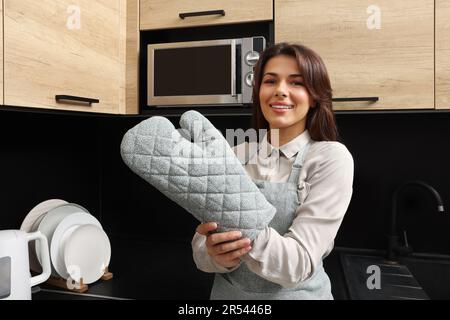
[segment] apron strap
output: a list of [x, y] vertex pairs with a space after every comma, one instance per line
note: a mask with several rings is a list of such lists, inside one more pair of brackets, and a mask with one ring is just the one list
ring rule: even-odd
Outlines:
[[297, 154], [296, 158], [293, 164], [291, 172], [289, 176], [288, 181], [289, 182], [297, 184], [303, 164], [311, 144], [309, 141]]

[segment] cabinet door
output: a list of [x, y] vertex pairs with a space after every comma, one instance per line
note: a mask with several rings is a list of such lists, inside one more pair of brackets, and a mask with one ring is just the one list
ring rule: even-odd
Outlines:
[[[251, 0], [247, 1], [233, 0], [219, 0], [215, 1], [205, 0], [140, 0], [140, 22], [141, 30], [150, 29], [157, 29], [172, 28], [234, 23], [241, 22], [273, 20], [273, 7], [272, 0]], [[179, 13], [189, 13], [211, 11], [216, 11], [223, 10], [225, 15], [217, 14], [185, 17], [184, 19], [180, 18]]]
[[450, 109], [450, 1], [446, 0], [436, 0], [436, 58], [436, 109]]
[[0, 104], [3, 105], [4, 101], [3, 96], [4, 92], [3, 91], [3, 0], [0, 0]]
[[434, 0], [377, 0], [373, 1], [347, 0], [334, 1], [328, 0], [275, 0], [275, 41], [300, 42], [310, 47], [322, 56], [329, 72], [335, 98], [378, 97], [379, 102], [334, 102], [335, 109], [397, 109], [434, 108]]
[[[4, 95], [5, 105], [109, 113], [119, 113], [119, 93], [123, 72], [119, 54], [120, 40], [120, 0], [39, 0], [4, 0]], [[55, 101], [58, 94], [85, 98], [98, 99], [99, 103], [88, 103], [70, 100]]]

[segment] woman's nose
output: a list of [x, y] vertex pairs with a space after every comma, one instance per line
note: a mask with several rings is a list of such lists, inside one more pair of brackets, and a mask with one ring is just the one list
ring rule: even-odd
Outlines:
[[277, 91], [275, 95], [275, 96], [280, 97], [288, 97], [286, 96], [288, 95], [283, 92]]
[[287, 91], [283, 89], [278, 88], [275, 93], [275, 96], [280, 97], [287, 97]]
[[285, 84], [282, 82], [280, 82], [276, 89], [275, 94], [275, 96], [287, 97], [287, 90]]

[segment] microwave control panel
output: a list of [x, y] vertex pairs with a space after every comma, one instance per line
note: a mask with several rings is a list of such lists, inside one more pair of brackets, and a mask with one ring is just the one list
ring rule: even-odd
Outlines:
[[254, 68], [258, 61], [261, 54], [265, 48], [266, 42], [264, 37], [255, 37], [251, 38], [244, 38], [242, 44], [243, 59], [242, 66], [243, 70], [242, 75], [243, 73], [244, 78], [242, 82], [242, 89], [243, 101], [251, 101], [252, 97], [252, 90], [248, 89], [253, 87], [254, 81]]

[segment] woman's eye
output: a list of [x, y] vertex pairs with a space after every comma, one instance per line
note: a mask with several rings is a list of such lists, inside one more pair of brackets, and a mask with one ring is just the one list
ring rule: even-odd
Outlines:
[[293, 81], [292, 84], [296, 86], [303, 86], [304, 84], [302, 82], [298, 81]]
[[263, 82], [266, 83], [271, 84], [275, 83], [275, 80], [271, 79], [267, 79]]

